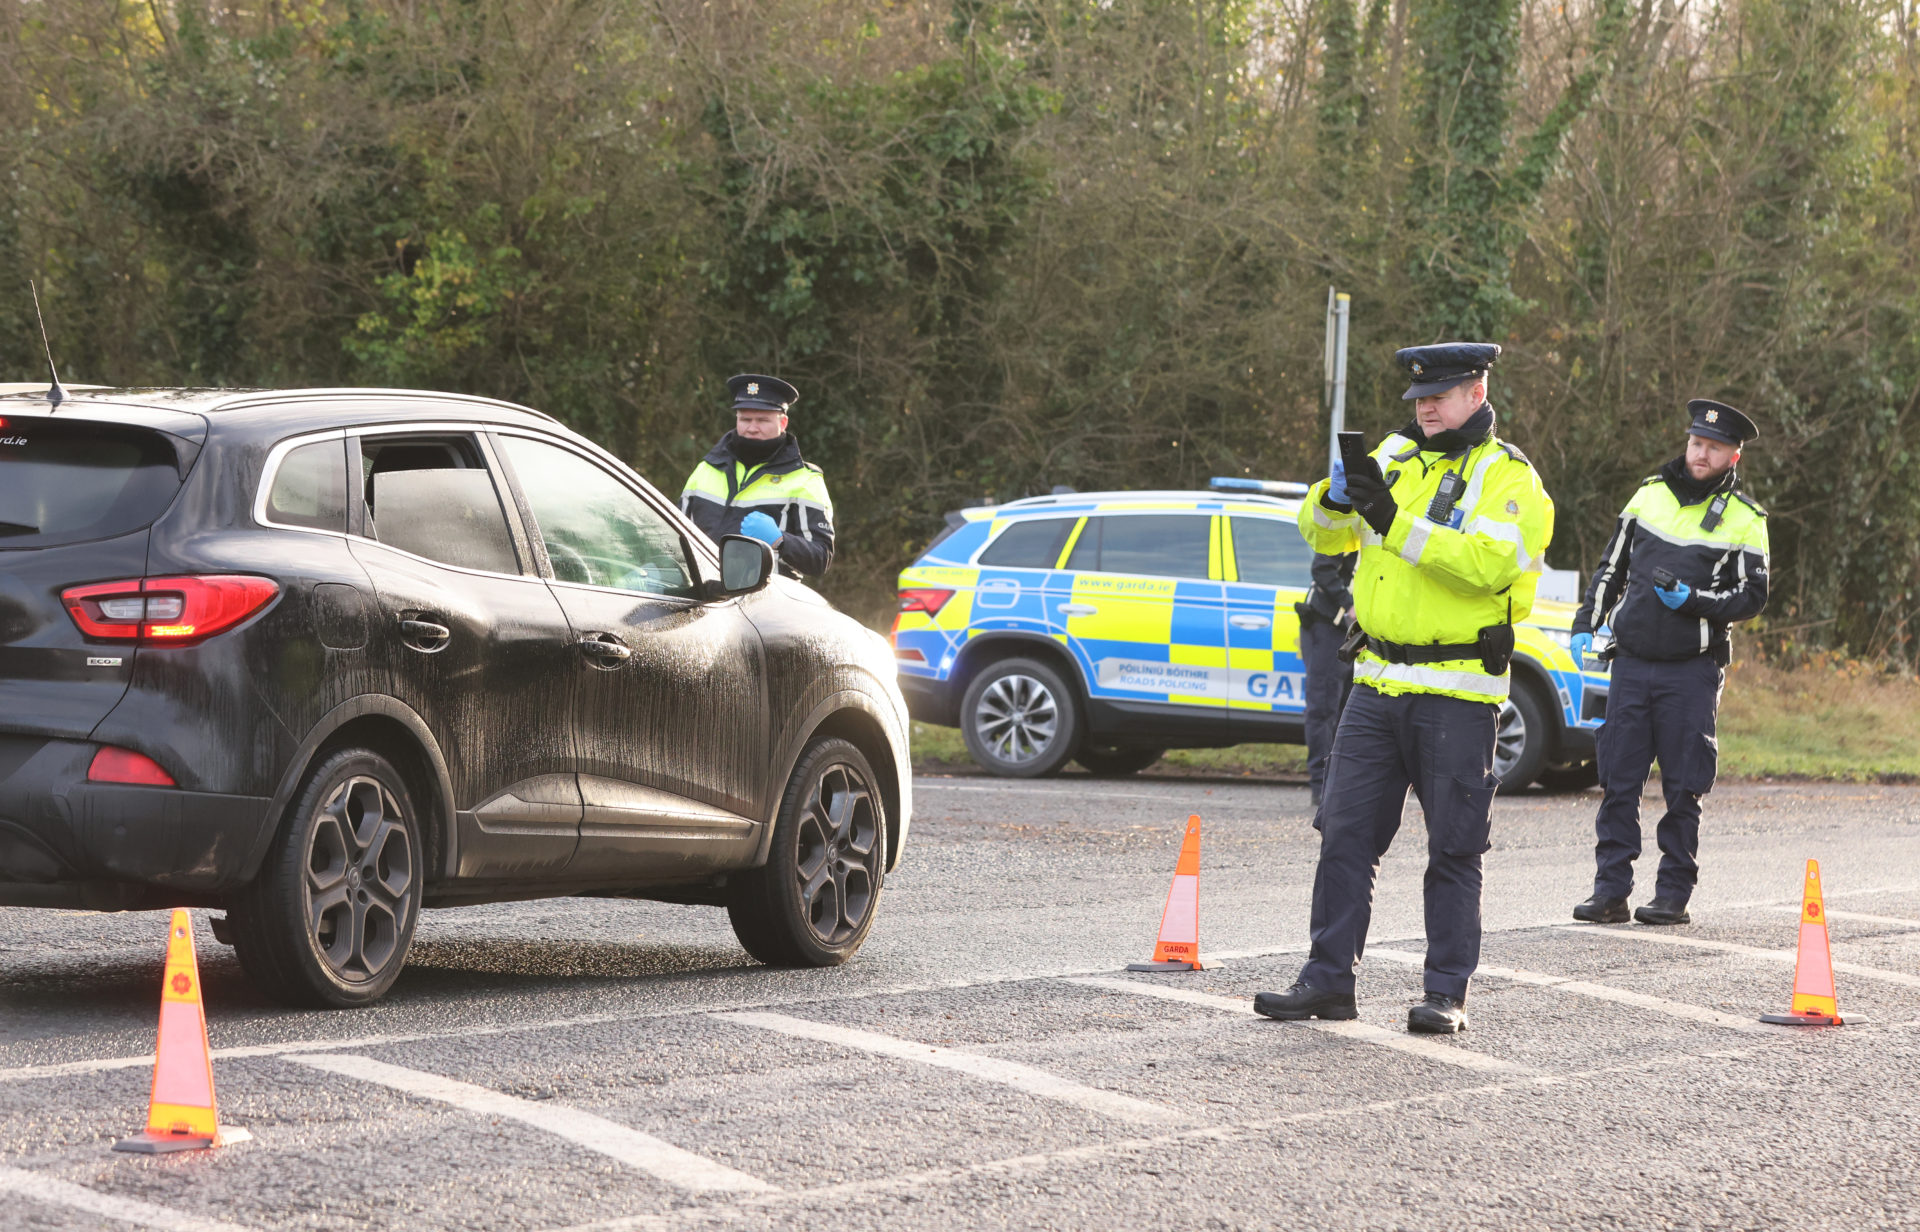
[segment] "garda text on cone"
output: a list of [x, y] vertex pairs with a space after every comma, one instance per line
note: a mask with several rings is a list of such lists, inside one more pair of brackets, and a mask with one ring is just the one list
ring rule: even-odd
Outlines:
[[1210, 969], [1220, 965], [1201, 960], [1198, 936], [1200, 851], [1201, 820], [1194, 814], [1188, 820], [1176, 868], [1163, 911], [1163, 917], [1151, 961], [1128, 965], [1129, 971], [1192, 970]]

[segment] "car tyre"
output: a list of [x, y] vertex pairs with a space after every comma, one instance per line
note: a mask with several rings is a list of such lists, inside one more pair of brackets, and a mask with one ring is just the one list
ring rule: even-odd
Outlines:
[[1122, 777], [1134, 774], [1151, 766], [1164, 757], [1165, 749], [1089, 744], [1080, 749], [1074, 760], [1094, 775], [1104, 777]]
[[968, 750], [977, 763], [996, 775], [1025, 778], [1053, 775], [1077, 754], [1080, 737], [1079, 715], [1072, 687], [1050, 665], [1030, 658], [1009, 658], [989, 665], [974, 678], [963, 695], [959, 722]]
[[1522, 790], [1536, 780], [1545, 768], [1550, 744], [1553, 736], [1546, 710], [1531, 687], [1516, 680], [1511, 690], [1509, 699], [1499, 709], [1493, 770], [1503, 790], [1510, 793]]
[[792, 773], [775, 824], [766, 865], [730, 877], [727, 906], [736, 937], [751, 956], [771, 966], [829, 967], [844, 963], [860, 948], [872, 927], [882, 890], [886, 860], [886, 805], [865, 754], [847, 740], [826, 737], [808, 746]]
[[417, 816], [405, 779], [385, 757], [364, 748], [346, 748], [331, 754], [310, 772], [292, 798], [258, 877], [230, 904], [229, 919], [235, 952], [248, 976], [273, 998], [296, 1006], [349, 1008], [370, 1004], [389, 990], [403, 968], [418, 917], [424, 872]]

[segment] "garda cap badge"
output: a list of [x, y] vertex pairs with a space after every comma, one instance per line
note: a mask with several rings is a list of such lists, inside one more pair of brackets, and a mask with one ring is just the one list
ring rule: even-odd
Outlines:
[[746, 387], [747, 394], [752, 395], [757, 395], [759, 391], [759, 386], [757, 382], [750, 382]]
[[1719, 413], [1717, 409], [1708, 409], [1705, 414], [1706, 421], [1710, 423], [1717, 423], [1719, 418]]
[[1422, 375], [1424, 371], [1423, 365], [1419, 362], [1415, 362], [1410, 365], [1412, 374], [1416, 376]]

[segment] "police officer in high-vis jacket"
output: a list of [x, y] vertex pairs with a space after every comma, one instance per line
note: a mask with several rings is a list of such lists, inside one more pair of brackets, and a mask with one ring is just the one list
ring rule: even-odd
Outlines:
[[1375, 870], [1398, 829], [1409, 787], [1421, 802], [1427, 829], [1425, 1000], [1409, 1012], [1409, 1030], [1444, 1033], [1465, 1029], [1468, 982], [1478, 963], [1481, 934], [1481, 857], [1489, 847], [1489, 810], [1497, 783], [1492, 771], [1498, 707], [1508, 694], [1514, 622], [1529, 616], [1553, 525], [1553, 506], [1526, 457], [1494, 435], [1494, 410], [1486, 399], [1488, 368], [1501, 351], [1496, 345], [1460, 343], [1405, 349], [1395, 355], [1413, 377], [1405, 398], [1416, 401], [1414, 421], [1384, 440], [1364, 462], [1316, 484], [1300, 508], [1299, 525], [1315, 552], [1358, 553], [1352, 596], [1366, 643], [1354, 663], [1354, 686], [1336, 733], [1318, 825], [1323, 836], [1312, 896], [1310, 955], [1291, 989], [1256, 996], [1255, 1011], [1279, 1019], [1357, 1017], [1354, 988], [1369, 925]]
[[1743, 446], [1758, 435], [1752, 419], [1731, 406], [1705, 398], [1688, 402], [1691, 419], [1685, 451], [1642, 484], [1623, 511], [1572, 625], [1575, 657], [1590, 649], [1596, 628], [1610, 624], [1615, 643], [1605, 720], [1596, 738], [1596, 760], [1604, 796], [1596, 820], [1597, 868], [1592, 897], [1574, 908], [1575, 919], [1601, 923], [1625, 922], [1633, 880], [1632, 863], [1641, 851], [1640, 801], [1653, 761], [1659, 760], [1666, 811], [1656, 830], [1662, 855], [1653, 899], [1633, 913], [1641, 923], [1665, 925], [1689, 922], [1687, 905], [1696, 884], [1701, 796], [1711, 790], [1717, 771], [1716, 717], [1730, 648], [1727, 626], [1759, 614], [1767, 599], [1769, 543], [1765, 510], [1739, 489], [1737, 466]]
[[799, 392], [788, 382], [764, 375], [742, 374], [729, 379], [736, 427], [724, 435], [689, 476], [680, 499], [684, 512], [712, 538], [741, 533], [772, 545], [783, 571], [790, 576], [819, 577], [831, 565], [834, 547], [832, 504], [820, 467], [803, 460], [798, 443], [788, 430], [789, 411]]

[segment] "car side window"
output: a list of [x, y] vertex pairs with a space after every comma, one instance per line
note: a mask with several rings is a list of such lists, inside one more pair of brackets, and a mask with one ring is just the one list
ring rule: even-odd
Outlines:
[[557, 580], [674, 597], [696, 596], [695, 574], [679, 530], [629, 487], [594, 462], [555, 445], [519, 436], [503, 435], [497, 438], [501, 452], [506, 456], [533, 515]]
[[977, 565], [1010, 568], [1055, 569], [1067, 537], [1078, 519], [1065, 517], [1027, 520], [1011, 523], [977, 558]]
[[1234, 516], [1230, 522], [1239, 581], [1304, 590], [1312, 585], [1312, 551], [1293, 522], [1269, 518]]
[[458, 567], [508, 574], [521, 572], [498, 490], [471, 437], [369, 436], [361, 440], [367, 537], [425, 558]]
[[[1208, 514], [1145, 514], [1090, 518], [1069, 561], [1070, 569], [1089, 569], [1101, 572], [1204, 579], [1208, 576], [1211, 520]], [[1093, 548], [1087, 549], [1089, 536], [1093, 536]], [[1078, 563], [1096, 557], [1098, 563]]]
[[345, 450], [341, 440], [334, 439], [295, 447], [283, 457], [273, 479], [266, 506], [266, 519], [276, 524], [339, 532], [346, 529], [347, 500]]

